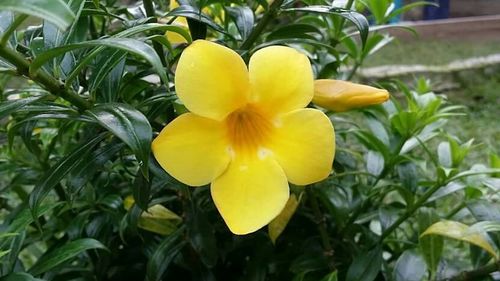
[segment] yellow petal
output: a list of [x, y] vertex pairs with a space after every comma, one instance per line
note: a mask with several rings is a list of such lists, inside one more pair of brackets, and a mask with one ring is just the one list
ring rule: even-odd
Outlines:
[[342, 112], [357, 108], [359, 108], [382, 103], [389, 99], [389, 93], [385, 90], [359, 84], [352, 83], [347, 81], [322, 79], [314, 81], [314, 95], [313, 102], [317, 105], [335, 112]]
[[155, 157], [161, 166], [171, 175], [178, 180], [186, 184], [193, 186], [198, 186], [205, 185], [209, 183], [224, 172], [230, 160], [225, 132], [221, 123], [207, 118], [200, 117], [191, 113], [186, 113], [178, 117], [164, 128], [156, 139], [152, 142], [152, 150]]
[[325, 179], [331, 171], [335, 152], [335, 136], [332, 124], [328, 117], [320, 111], [315, 109], [298, 109], [282, 116], [277, 125], [276, 135], [273, 138], [271, 148], [275, 157], [285, 172], [289, 182], [299, 185], [304, 185], [313, 183]]
[[286, 177], [282, 169], [271, 156], [263, 159], [256, 157], [250, 157], [240, 158], [236, 157], [231, 163], [225, 173], [215, 180], [211, 186], [211, 194], [217, 208], [231, 231], [235, 234], [241, 235], [250, 233], [256, 231], [267, 224], [281, 212], [285, 205], [289, 196], [289, 189]]
[[184, 50], [179, 60], [176, 72], [175, 83], [177, 95], [190, 111], [204, 117], [221, 120], [232, 111], [246, 104], [249, 90], [248, 73], [245, 63], [237, 53], [230, 49], [217, 44], [202, 40], [197, 40]]
[[307, 57], [303, 54], [289, 47], [277, 46], [272, 46], [261, 49], [254, 53], [250, 60], [249, 69], [250, 81], [252, 89], [251, 100], [268, 113], [281, 113], [305, 107], [311, 100], [313, 96], [313, 77], [311, 65]]

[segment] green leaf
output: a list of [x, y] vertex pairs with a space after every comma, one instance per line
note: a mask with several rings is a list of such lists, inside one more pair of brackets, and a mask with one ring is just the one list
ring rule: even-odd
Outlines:
[[82, 48], [97, 47], [103, 46], [123, 50], [143, 58], [151, 64], [164, 83], [168, 84], [168, 79], [165, 70], [164, 70], [160, 59], [152, 47], [141, 41], [135, 39], [125, 38], [105, 38], [107, 39], [102, 39], [71, 44], [51, 49], [41, 53], [35, 58], [30, 66], [30, 73], [34, 74], [47, 62], [51, 59], [73, 50]]
[[87, 111], [89, 115], [93, 117], [105, 128], [111, 132], [129, 146], [136, 156], [143, 174], [146, 179], [148, 179], [148, 164], [152, 139], [152, 129], [147, 118], [142, 113], [131, 106], [126, 104], [116, 103], [108, 103], [95, 106], [95, 107]]
[[204, 264], [209, 268], [213, 267], [217, 263], [218, 255], [218, 250], [216, 242], [215, 231], [214, 227], [209, 221], [207, 216], [204, 211], [199, 209], [197, 206], [194, 206], [188, 210], [188, 217], [186, 221], [189, 239], [192, 246], [197, 253]]
[[94, 93], [102, 85], [100, 93], [103, 95], [97, 97], [99, 101], [106, 102], [112, 102], [116, 100], [118, 96], [120, 83], [125, 65], [126, 52], [119, 50], [112, 50], [108, 49], [102, 51], [93, 68], [95, 70], [89, 80], [89, 92]]
[[226, 10], [232, 18], [233, 18], [240, 33], [242, 40], [246, 40], [251, 32], [253, 28], [254, 22], [254, 15], [252, 10], [247, 6], [231, 6], [226, 8]]
[[203, 13], [199, 10], [192, 6], [186, 5], [181, 5], [167, 13], [166, 17], [185, 17], [202, 23], [206, 25], [219, 32], [229, 35], [223, 28], [216, 23], [208, 16]]
[[379, 176], [382, 172], [384, 168], [384, 158], [382, 154], [376, 151], [370, 150], [369, 150], [366, 155], [366, 165], [367, 171], [371, 174], [375, 176]]
[[2, 281], [44, 281], [44, 280], [36, 278], [35, 278], [31, 275], [27, 273], [21, 272], [14, 272], [0, 279]]
[[136, 205], [140, 207], [143, 210], [148, 210], [148, 204], [150, 199], [151, 193], [151, 182], [146, 179], [142, 174], [143, 173], [138, 173], [135, 178], [135, 181], [133, 185], [133, 197]]
[[15, 100], [11, 100], [0, 102], [0, 119], [2, 119], [10, 114], [23, 107], [27, 105], [37, 101], [44, 97], [46, 95], [41, 95], [37, 96], [34, 96], [22, 98]]
[[46, 253], [40, 257], [37, 261], [29, 270], [30, 273], [34, 275], [38, 275], [48, 271], [65, 262], [69, 261], [77, 256], [83, 252], [87, 250], [94, 249], [98, 249], [109, 250], [102, 243], [94, 239], [88, 238], [84, 238], [73, 241], [67, 243], [51, 251]]
[[294, 214], [299, 204], [299, 200], [297, 198], [295, 194], [291, 194], [285, 206], [278, 216], [271, 221], [268, 226], [268, 233], [271, 241], [275, 244], [277, 238], [279, 237], [286, 227], [288, 223]]
[[381, 268], [382, 264], [382, 249], [378, 247], [368, 252], [362, 253], [354, 258], [354, 259], [348, 270], [346, 277], [346, 281], [373, 281], [377, 276]]
[[335, 271], [331, 273], [326, 275], [323, 279], [320, 280], [322, 281], [338, 281], [338, 276], [337, 271]]
[[[431, 273], [431, 276], [435, 276], [441, 257], [443, 250], [443, 237], [437, 236], [419, 236], [419, 245], [423, 256]], [[432, 208], [428, 208], [424, 207], [419, 210], [417, 217], [418, 228], [420, 234], [424, 232], [427, 228], [436, 222], [440, 219], [436, 212], [436, 210]]]
[[316, 5], [318, 6], [310, 6], [299, 8], [293, 8], [283, 9], [284, 12], [306, 12], [323, 14], [336, 15], [340, 16], [352, 22], [356, 27], [360, 33], [362, 44], [365, 45], [368, 37], [369, 27], [369, 23], [365, 16], [357, 12], [349, 10], [326, 6]]
[[427, 273], [427, 267], [425, 262], [421, 255], [415, 250], [406, 250], [398, 259], [395, 265], [393, 273], [393, 281], [419, 281], [424, 280]]
[[53, 23], [63, 30], [70, 26], [73, 21], [75, 17], [74, 13], [72, 12], [64, 1], [60, 0], [2, 0], [0, 3], [0, 10], [8, 10], [21, 13], [26, 14], [44, 19]]
[[397, 165], [397, 170], [399, 178], [403, 187], [412, 192], [415, 192], [417, 188], [418, 184], [418, 179], [417, 168], [414, 162], [408, 161]]
[[171, 262], [183, 247], [185, 246], [186, 242], [183, 240], [181, 240], [184, 228], [180, 228], [175, 232], [170, 235], [171, 236], [166, 237], [156, 249], [154, 253], [148, 262], [146, 270], [146, 281], [157, 281], [162, 280], [163, 275], [167, 269]]
[[451, 168], [453, 163], [452, 158], [450, 143], [448, 142], [441, 142], [438, 146], [438, 151], [437, 149], [438, 155], [439, 163], [443, 166], [447, 168]]
[[85, 159], [85, 155], [91, 151], [104, 137], [104, 134], [101, 134], [88, 141], [87, 141], [62, 159], [49, 170], [44, 176], [35, 186], [29, 197], [29, 206], [32, 211], [33, 217], [38, 217], [39, 208], [42, 201], [47, 195], [52, 188], [56, 185], [69, 173], [82, 161]]
[[421, 236], [432, 235], [439, 235], [473, 244], [487, 251], [494, 257], [498, 260], [498, 255], [491, 244], [482, 233], [473, 232], [469, 231], [469, 226], [459, 222], [453, 221], [440, 221], [430, 226]]

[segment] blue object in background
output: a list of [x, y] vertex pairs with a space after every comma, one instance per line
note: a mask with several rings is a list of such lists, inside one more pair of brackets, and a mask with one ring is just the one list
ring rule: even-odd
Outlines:
[[[395, 8], [394, 6], [394, 10], [396, 10], [402, 7], [403, 3], [402, 2], [404, 1], [400, 0], [394, 0], [394, 3], [393, 1]], [[401, 17], [401, 15], [399, 15], [395, 17], [390, 20], [391, 23], [396, 23], [400, 21]]]
[[443, 19], [449, 18], [449, 9], [450, 5], [449, 0], [434, 0], [431, 2], [433, 2], [439, 5], [439, 7], [433, 6], [428, 5], [424, 6], [423, 14], [424, 20], [428, 20]]

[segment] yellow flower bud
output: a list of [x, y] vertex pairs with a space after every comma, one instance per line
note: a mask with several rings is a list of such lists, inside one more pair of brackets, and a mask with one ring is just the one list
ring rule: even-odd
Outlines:
[[326, 109], [336, 112], [342, 112], [371, 105], [381, 104], [389, 99], [389, 94], [386, 90], [340, 80], [320, 79], [322, 80], [316, 80], [314, 84], [314, 92], [313, 103]]

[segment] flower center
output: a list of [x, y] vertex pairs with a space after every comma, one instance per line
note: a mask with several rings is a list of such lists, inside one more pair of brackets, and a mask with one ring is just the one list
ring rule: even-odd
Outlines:
[[227, 130], [228, 137], [232, 146], [232, 149], [239, 152], [244, 151], [255, 152], [261, 147], [265, 145], [268, 140], [273, 128], [271, 121], [254, 106], [250, 105], [245, 105], [247, 106], [237, 109], [228, 115], [225, 122]]

